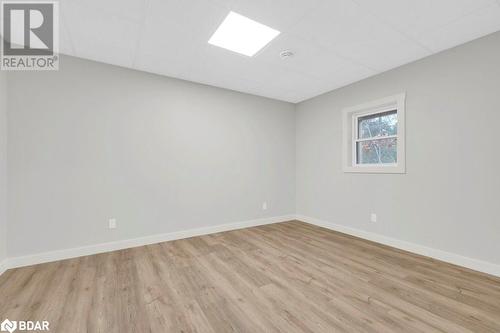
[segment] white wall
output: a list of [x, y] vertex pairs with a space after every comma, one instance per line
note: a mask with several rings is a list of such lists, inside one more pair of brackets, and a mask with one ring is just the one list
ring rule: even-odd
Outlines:
[[7, 203], [6, 205], [7, 197], [7, 81], [5, 72], [0, 71], [0, 273], [2, 270], [2, 262], [6, 257], [6, 252], [7, 248], [6, 241], [7, 240], [6, 235], [7, 224], [6, 220], [7, 214], [6, 215]]
[[[445, 52], [362, 81], [301, 103], [297, 107], [297, 184], [297, 213], [330, 222], [494, 263], [500, 263], [500, 220], [498, 209], [500, 198], [500, 152], [498, 139], [500, 131], [500, 32]], [[407, 175], [348, 174], [342, 172], [342, 129], [341, 112], [343, 108], [403, 92], [407, 93], [406, 123], [407, 143]], [[370, 212], [376, 212], [380, 220], [376, 223], [369, 223]]]
[[[295, 113], [291, 104], [73, 58], [62, 57], [59, 72], [16, 72], [9, 76], [9, 200], [8, 250], [11, 257], [194, 228], [294, 213], [295, 153]], [[110, 217], [118, 219], [118, 230], [107, 230], [107, 224]], [[262, 210], [262, 201], [268, 201], [268, 211]]]

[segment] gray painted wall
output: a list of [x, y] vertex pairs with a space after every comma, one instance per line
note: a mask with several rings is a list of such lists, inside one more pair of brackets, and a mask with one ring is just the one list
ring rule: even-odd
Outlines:
[[[500, 131], [500, 32], [481, 39], [301, 103], [297, 107], [296, 165], [297, 213], [335, 223], [495, 263], [500, 263], [500, 216], [498, 210], [500, 199], [500, 152], [498, 139]], [[342, 130], [341, 109], [347, 107], [403, 92], [407, 92], [406, 115], [406, 155], [407, 175], [348, 174], [342, 172]], [[378, 213], [378, 223], [369, 223], [370, 212]]]
[[[294, 105], [263, 98], [68, 57], [62, 57], [59, 72], [18, 72], [9, 74], [9, 182], [9, 257], [202, 227], [294, 213], [295, 155], [295, 120]], [[117, 219], [118, 229], [108, 230], [108, 220], [111, 216]], [[262, 201], [268, 201], [268, 211], [262, 210]]]
[[7, 194], [7, 81], [5, 72], [0, 71], [0, 264], [6, 257], [6, 253], [7, 247], [6, 243], [7, 237], [6, 239], [7, 220], [6, 222]]
[[[296, 106], [266, 99], [63, 56], [59, 72], [9, 73], [8, 161], [9, 171], [9, 257], [270, 216], [297, 213], [494, 263], [500, 263], [500, 222], [495, 208], [500, 197], [499, 153], [496, 145], [500, 123], [500, 32], [493, 35], [304, 102]], [[397, 93], [407, 91], [407, 173], [403, 175], [346, 174], [342, 172], [341, 109]], [[0, 169], [5, 170], [5, 152], [1, 143], [5, 141], [5, 108], [0, 102]], [[107, 230], [107, 219], [117, 217], [118, 230]], [[0, 80], [1, 100], [5, 101], [5, 81]], [[377, 212], [378, 223], [369, 223], [370, 212]], [[260, 209], [263, 201], [270, 203], [267, 212]]]

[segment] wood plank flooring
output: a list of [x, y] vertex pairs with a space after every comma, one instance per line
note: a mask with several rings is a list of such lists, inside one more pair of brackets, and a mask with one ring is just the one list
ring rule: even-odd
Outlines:
[[0, 277], [0, 320], [49, 320], [51, 332], [71, 333], [78, 332], [204, 332], [211, 333], [234, 332], [477, 332], [500, 332], [500, 279], [487, 275], [296, 221], [281, 223], [198, 237], [10, 270]]

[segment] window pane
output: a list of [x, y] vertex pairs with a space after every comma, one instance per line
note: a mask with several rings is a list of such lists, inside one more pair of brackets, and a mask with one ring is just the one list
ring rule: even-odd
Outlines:
[[366, 138], [379, 137], [393, 135], [397, 135], [397, 111], [396, 110], [387, 112], [380, 113], [358, 118], [358, 138]]
[[388, 139], [380, 139], [357, 142], [357, 164], [388, 164], [397, 162], [397, 138], [390, 138]]

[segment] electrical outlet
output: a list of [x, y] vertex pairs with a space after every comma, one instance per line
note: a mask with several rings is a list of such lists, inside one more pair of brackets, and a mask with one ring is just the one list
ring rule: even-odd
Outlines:
[[109, 229], [116, 229], [117, 227], [116, 219], [114, 218], [110, 219], [109, 220]]
[[371, 213], [370, 216], [370, 221], [374, 223], [377, 222], [377, 214], [375, 213]]
[[267, 210], [268, 207], [267, 202], [263, 202], [262, 205], [262, 210]]

